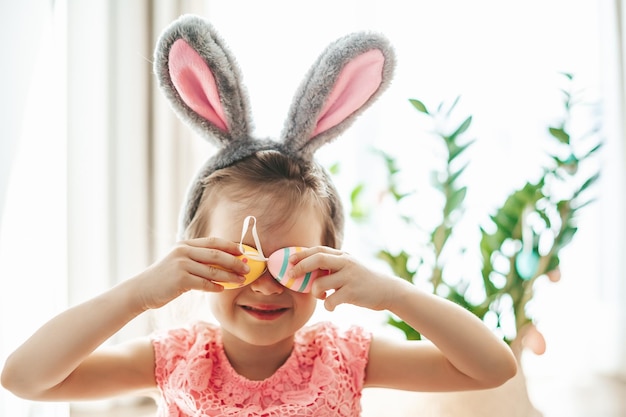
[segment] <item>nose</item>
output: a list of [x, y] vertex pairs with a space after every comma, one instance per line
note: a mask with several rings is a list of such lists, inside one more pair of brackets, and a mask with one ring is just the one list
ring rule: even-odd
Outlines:
[[256, 292], [266, 295], [280, 294], [284, 291], [284, 287], [274, 279], [267, 269], [261, 276], [250, 284], [251, 289]]

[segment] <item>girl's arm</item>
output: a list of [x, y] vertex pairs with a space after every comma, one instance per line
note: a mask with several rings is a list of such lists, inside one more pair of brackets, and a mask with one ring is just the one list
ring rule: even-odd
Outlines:
[[36, 400], [77, 400], [101, 398], [154, 388], [154, 353], [148, 338], [109, 348], [96, 349], [131, 320], [146, 310], [163, 306], [183, 293], [192, 289], [207, 291], [220, 291], [224, 288], [212, 281], [242, 282], [248, 267], [236, 257], [240, 252], [236, 243], [214, 238], [202, 238], [180, 243], [162, 260], [141, 273], [98, 296], [63, 312], [45, 324], [8, 357], [1, 375], [2, 385], [20, 397]]
[[382, 339], [374, 337], [371, 344], [367, 372], [366, 385], [420, 391], [442, 391], [483, 389], [499, 386], [515, 375], [517, 368], [517, 362], [510, 348], [500, 339], [476, 316], [454, 303], [441, 297], [422, 291], [407, 281], [391, 278], [386, 283], [390, 291], [389, 303], [386, 309], [395, 314], [412, 327], [420, 332], [428, 341], [414, 341]]
[[[141, 352], [147, 352], [146, 342], [114, 350], [105, 349], [92, 354], [106, 340], [144, 310], [136, 296], [138, 279], [131, 279], [90, 300], [65, 311], [46, 323], [13, 353], [8, 358], [2, 373], [2, 385], [17, 396], [34, 400], [77, 400], [91, 398], [102, 398], [136, 389], [144, 389], [154, 386], [154, 379], [151, 375], [151, 365], [141, 359]], [[131, 365], [127, 370], [123, 365]]]
[[319, 298], [325, 299], [325, 307], [330, 311], [343, 302], [375, 310], [389, 310], [422, 334], [429, 341], [390, 340], [374, 337], [372, 341], [366, 373], [365, 385], [419, 391], [440, 391], [481, 389], [499, 386], [516, 374], [517, 362], [510, 348], [501, 340], [474, 315], [451, 301], [423, 291], [402, 279], [375, 272], [362, 265], [349, 255], [330, 248], [318, 247], [299, 252], [290, 257], [290, 261], [297, 264], [291, 272], [296, 276], [319, 268], [329, 270], [331, 274], [317, 279], [313, 285], [313, 293]]

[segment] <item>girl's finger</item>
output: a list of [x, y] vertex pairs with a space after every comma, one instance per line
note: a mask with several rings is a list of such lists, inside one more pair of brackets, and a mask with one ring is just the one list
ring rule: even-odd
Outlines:
[[331, 312], [335, 310], [336, 306], [340, 304], [342, 302], [337, 301], [337, 298], [335, 297], [335, 293], [334, 293], [324, 299], [324, 306], [327, 311]]
[[[289, 272], [289, 277], [297, 277], [313, 271], [320, 270], [328, 271], [330, 274], [343, 268], [344, 262], [341, 257], [336, 254], [331, 254], [323, 252], [316, 252], [296, 262]], [[290, 256], [289, 261], [293, 263]], [[328, 275], [327, 273], [322, 275]]]
[[229, 282], [238, 284], [244, 282], [245, 278], [242, 274], [237, 273], [231, 269], [227, 269], [217, 265], [195, 263], [189, 267], [189, 273], [193, 276], [206, 280], [214, 282]]
[[326, 276], [315, 281], [313, 284], [312, 290], [318, 299], [323, 300], [325, 309], [332, 312], [336, 306], [343, 303], [342, 298], [342, 289], [339, 280], [332, 276]]
[[242, 254], [239, 244], [235, 242], [216, 237], [203, 237], [187, 240], [189, 241], [184, 242], [190, 246], [201, 248], [215, 249], [229, 253], [236, 256]]
[[189, 289], [198, 290], [206, 292], [220, 292], [224, 290], [224, 287], [213, 281], [205, 279], [201, 277], [191, 275], [189, 279]]
[[[329, 298], [334, 296], [341, 288], [342, 284], [340, 278], [331, 274], [322, 277], [318, 277], [313, 283], [311, 288], [311, 292], [317, 299], [325, 301], [325, 307], [328, 309], [326, 302]], [[332, 305], [333, 310], [336, 305], [337, 297], [333, 297], [334, 300]]]
[[231, 271], [225, 270], [217, 266], [195, 263], [186, 269], [187, 272], [182, 279], [182, 287], [186, 290], [195, 289], [205, 291], [220, 291], [224, 286], [219, 283], [231, 283], [239, 285], [245, 281], [245, 277], [242, 275], [236, 274]]
[[347, 286], [341, 287], [329, 290], [325, 292], [324, 305], [325, 309], [332, 312], [338, 305], [346, 303], [347, 304], [362, 305], [357, 302], [358, 296]]
[[[220, 269], [231, 271], [237, 274], [243, 275], [249, 272], [250, 269], [248, 265], [235, 255], [221, 250], [197, 247], [188, 247], [188, 257], [192, 260], [202, 265], [216, 267]], [[207, 272], [215, 272], [211, 268]]]
[[342, 253], [341, 251], [329, 247], [321, 246], [315, 246], [317, 247], [306, 248], [302, 248], [302, 250], [295, 252], [289, 257], [289, 261], [294, 264], [295, 264], [306, 258], [311, 256], [317, 253], [325, 253], [337, 255], [341, 255]]

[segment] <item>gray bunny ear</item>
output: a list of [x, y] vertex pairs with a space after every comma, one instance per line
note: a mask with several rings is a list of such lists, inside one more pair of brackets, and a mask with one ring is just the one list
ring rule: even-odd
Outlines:
[[176, 113], [180, 118], [197, 132], [217, 146], [222, 148], [235, 141], [250, 141], [252, 126], [248, 98], [241, 81], [240, 70], [234, 58], [210, 23], [200, 17], [191, 15], [183, 15], [166, 28], [159, 39], [155, 50], [154, 71], [160, 87]]
[[387, 39], [379, 34], [362, 32], [346, 36], [329, 45], [314, 64], [301, 84], [294, 98], [282, 135], [282, 139], [286, 147], [293, 153], [305, 158], [310, 158], [319, 147], [333, 140], [352, 124], [360, 113], [372, 104], [390, 83], [395, 65], [395, 54]]

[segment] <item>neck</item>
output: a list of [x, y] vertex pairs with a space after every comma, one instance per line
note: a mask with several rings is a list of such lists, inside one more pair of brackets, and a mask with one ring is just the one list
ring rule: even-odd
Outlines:
[[286, 361], [289, 357], [293, 348], [294, 339], [291, 337], [283, 340], [275, 344], [264, 346], [253, 345], [246, 342], [227, 332], [222, 329], [222, 340], [225, 354], [234, 370], [239, 374], [250, 380], [262, 380], [266, 379], [275, 373]]

